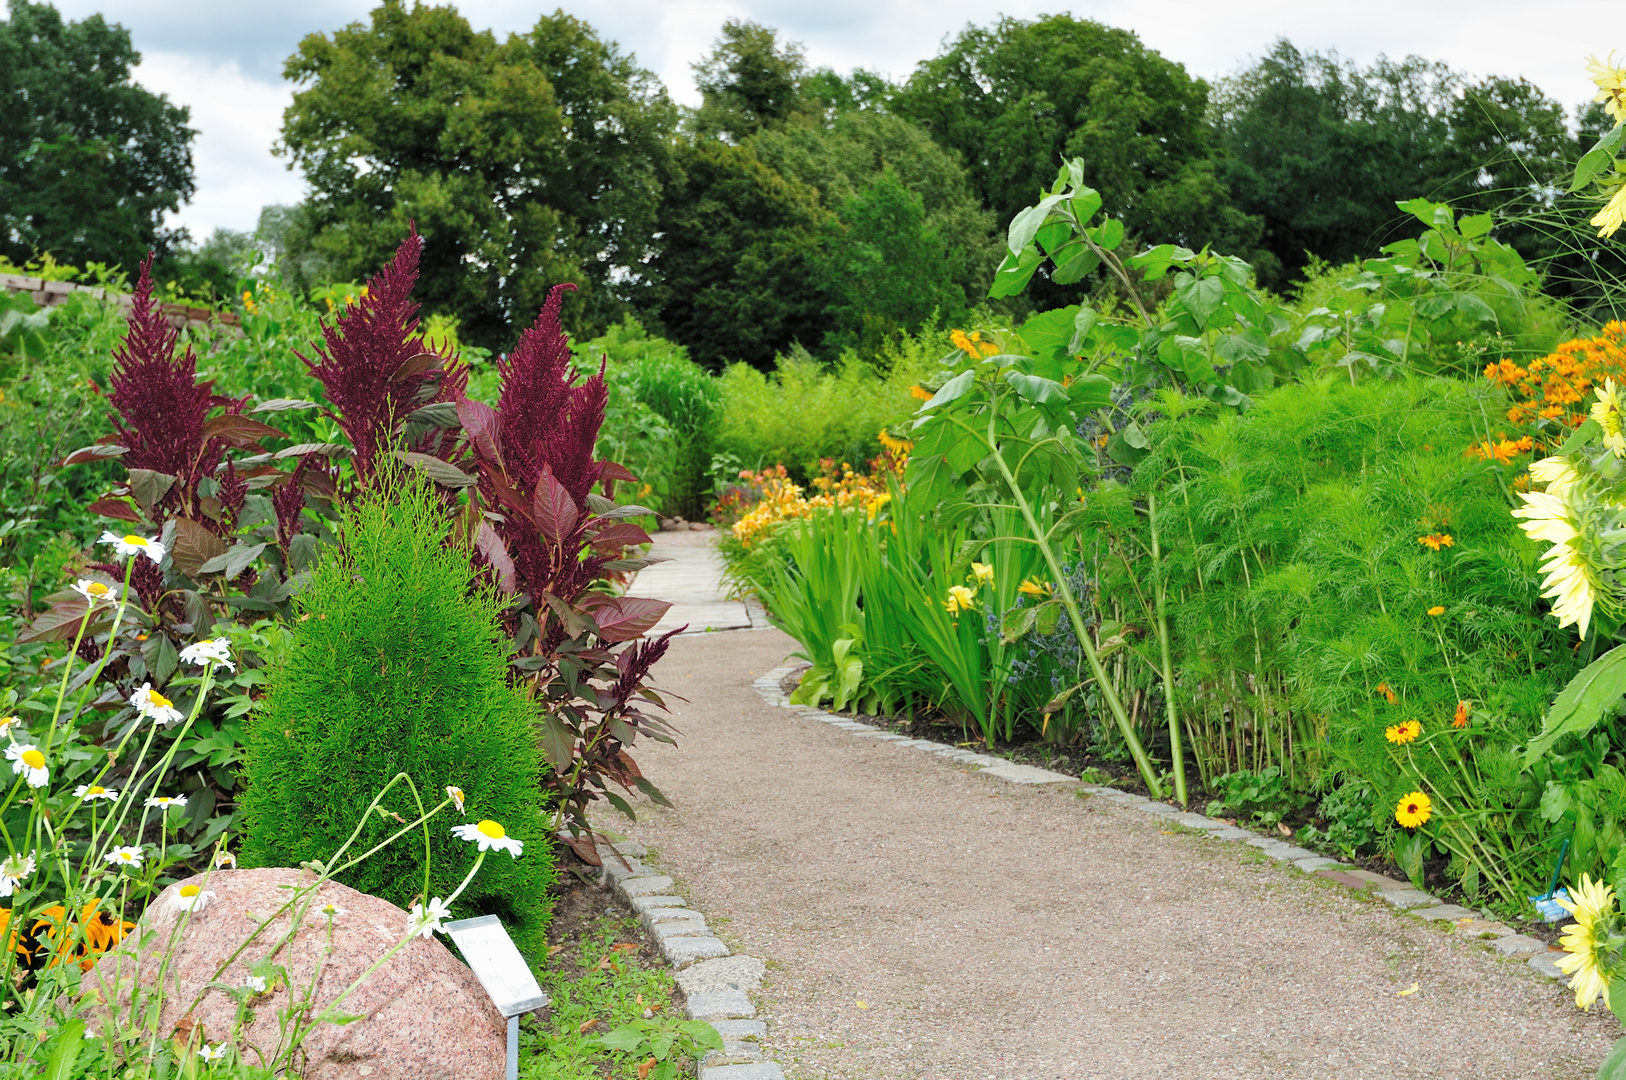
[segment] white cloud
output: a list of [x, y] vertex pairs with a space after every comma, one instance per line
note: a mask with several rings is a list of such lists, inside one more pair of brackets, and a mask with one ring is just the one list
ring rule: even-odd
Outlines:
[[[1312, 0], [1093, 0], [1062, 8], [1045, 0], [1007, 0], [998, 11], [1023, 19], [1058, 10], [1133, 30], [1150, 46], [1205, 79], [1225, 76], [1284, 36], [1304, 50], [1335, 50], [1365, 64], [1384, 52], [1395, 59], [1414, 53], [1476, 75], [1522, 75], [1570, 107], [1591, 96], [1583, 68], [1587, 53], [1626, 49], [1626, 35], [1611, 41], [1590, 28], [1616, 26], [1616, 6], [1596, 0], [1371, 0], [1358, 4]], [[279, 76], [282, 63], [306, 33], [333, 30], [366, 16], [372, 5], [365, 0], [284, 0], [274, 6], [195, 0], [55, 0], [65, 16], [76, 19], [100, 11], [129, 27], [144, 58], [136, 78], [193, 109], [199, 193], [177, 217], [201, 239], [214, 227], [252, 228], [262, 204], [298, 199], [301, 181], [269, 153], [291, 92]], [[986, 25], [998, 16], [983, 0], [620, 0], [559, 0], [566, 11], [588, 22], [660, 76], [676, 101], [696, 103], [690, 65], [706, 53], [726, 18], [752, 19], [781, 29], [788, 38], [804, 42], [810, 63], [843, 71], [861, 65], [900, 79], [970, 22]], [[465, 0], [457, 5], [474, 26], [504, 34], [529, 28], [546, 7], [531, 0]]]

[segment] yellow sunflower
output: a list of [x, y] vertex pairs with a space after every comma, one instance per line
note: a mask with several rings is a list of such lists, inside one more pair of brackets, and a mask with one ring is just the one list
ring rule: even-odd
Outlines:
[[1568, 986], [1575, 991], [1577, 1007], [1585, 1011], [1599, 997], [1610, 1007], [1609, 980], [1600, 963], [1600, 951], [1605, 939], [1601, 925], [1604, 916], [1613, 911], [1615, 899], [1613, 891], [1601, 881], [1593, 882], [1589, 875], [1583, 874], [1581, 885], [1572, 891], [1568, 900], [1556, 895], [1557, 902], [1576, 917], [1576, 922], [1565, 926], [1560, 943], [1569, 955], [1557, 961], [1556, 966], [1563, 972], [1572, 976]]

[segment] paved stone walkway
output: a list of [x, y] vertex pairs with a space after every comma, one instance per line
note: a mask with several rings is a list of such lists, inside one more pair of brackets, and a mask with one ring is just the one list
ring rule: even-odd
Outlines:
[[657, 533], [651, 556], [667, 560], [640, 571], [629, 595], [672, 601], [674, 606], [652, 630], [651, 634], [660, 634], [687, 625], [687, 633], [758, 628], [768, 626], [759, 606], [725, 598], [720, 591], [722, 567], [711, 545], [714, 532]]
[[[1334, 883], [1316, 880], [1251, 848], [1202, 837], [1071, 785], [1012, 785], [927, 753], [854, 734], [767, 704], [750, 684], [795, 648], [778, 630], [686, 634], [655, 671], [656, 684], [686, 698], [673, 708], [682, 735], [676, 747], [639, 745], [639, 765], [676, 806], [668, 811], [641, 800], [638, 823], [600, 822], [633, 835], [735, 951], [762, 958], [769, 967], [756, 1003], [766, 1024], [765, 1050], [795, 1080], [1138, 1080], [1142, 1078], [1430, 1078], [1590, 1080], [1621, 1027], [1601, 1005], [1582, 1015], [1562, 988], [1508, 958]], [[683, 602], [674, 619], [699, 623]], [[645, 576], [634, 592], [659, 596]]]

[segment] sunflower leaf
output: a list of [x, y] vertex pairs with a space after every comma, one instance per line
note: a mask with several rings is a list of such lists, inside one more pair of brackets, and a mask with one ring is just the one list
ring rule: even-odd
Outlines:
[[1565, 734], [1585, 735], [1619, 704], [1626, 691], [1626, 646], [1617, 646], [1587, 666], [1558, 694], [1546, 715], [1541, 733], [1532, 739], [1525, 748], [1526, 764], [1532, 763]]

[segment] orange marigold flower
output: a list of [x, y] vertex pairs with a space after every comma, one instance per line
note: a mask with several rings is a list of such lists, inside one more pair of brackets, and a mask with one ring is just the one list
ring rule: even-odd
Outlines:
[[1450, 534], [1433, 533], [1419, 538], [1419, 542], [1434, 551], [1439, 551], [1443, 547], [1454, 547], [1454, 540]]
[[916, 384], [911, 387], [909, 392], [911, 397], [924, 401], [928, 401], [932, 399], [933, 393]]
[[1455, 714], [1453, 720], [1453, 727], [1459, 729], [1468, 727], [1469, 717], [1470, 707], [1469, 702], [1460, 699], [1457, 704]]

